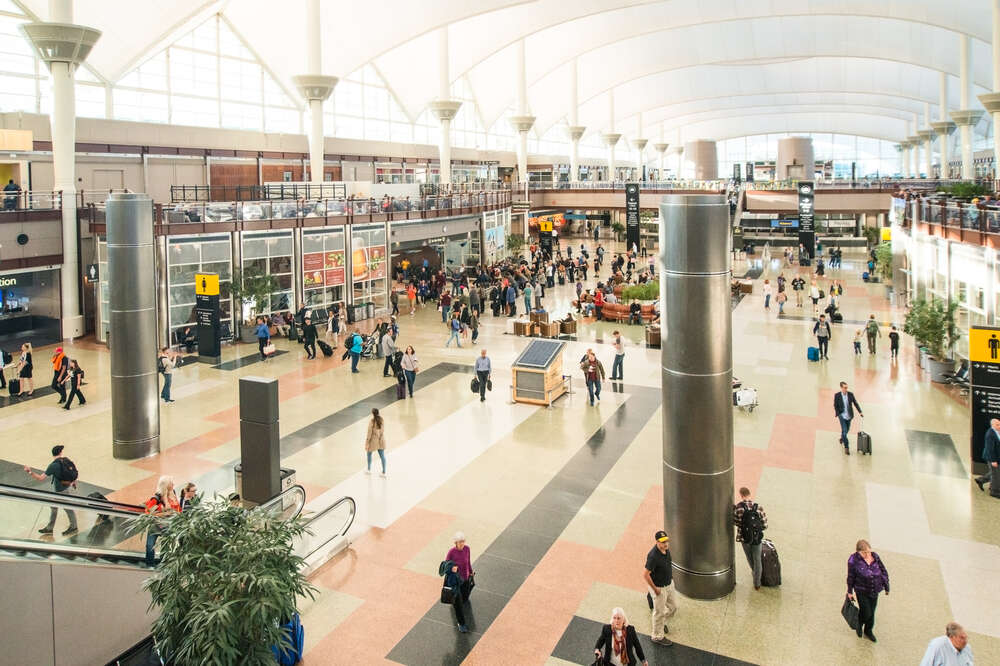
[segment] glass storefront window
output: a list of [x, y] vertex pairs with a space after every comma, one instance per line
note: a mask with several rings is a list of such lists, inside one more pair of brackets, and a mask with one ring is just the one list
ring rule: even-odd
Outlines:
[[353, 299], [354, 303], [373, 302], [377, 308], [387, 307], [388, 281], [388, 271], [385, 226], [380, 224], [357, 226], [352, 229], [352, 269]]
[[344, 304], [346, 279], [345, 236], [343, 228], [332, 230], [304, 230], [302, 238], [302, 250], [303, 290], [306, 306], [314, 308], [329, 308], [335, 303]]
[[[195, 295], [194, 274], [201, 272], [215, 272], [220, 274], [220, 285], [224, 294], [231, 279], [231, 238], [227, 235], [187, 237], [176, 237], [168, 239], [167, 256], [168, 281], [169, 327], [171, 340], [175, 340], [175, 332], [182, 327], [195, 322]], [[222, 329], [231, 329], [232, 318], [230, 304], [227, 299], [220, 299]], [[106, 274], [102, 266], [102, 277]]]
[[271, 294], [266, 302], [261, 304], [262, 312], [251, 313], [252, 306], [245, 306], [241, 317], [247, 319], [253, 314], [270, 314], [294, 310], [292, 273], [293, 257], [293, 244], [291, 231], [278, 232], [244, 233], [242, 243], [242, 269], [244, 274], [251, 272], [275, 276], [279, 289]]

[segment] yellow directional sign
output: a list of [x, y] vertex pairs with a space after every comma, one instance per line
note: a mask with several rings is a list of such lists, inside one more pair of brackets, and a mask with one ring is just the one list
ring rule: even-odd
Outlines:
[[551, 232], [553, 229], [553, 224], [552, 220], [541, 219], [539, 222], [539, 230], [542, 232]]
[[219, 280], [219, 275], [214, 273], [196, 273], [195, 278], [196, 295], [219, 295], [220, 291]]
[[988, 327], [970, 327], [969, 334], [969, 351], [970, 361], [975, 362], [1000, 364], [1000, 328]]
[[880, 229], [881, 235], [881, 241], [886, 242], [891, 241], [891, 227], [884, 227]]

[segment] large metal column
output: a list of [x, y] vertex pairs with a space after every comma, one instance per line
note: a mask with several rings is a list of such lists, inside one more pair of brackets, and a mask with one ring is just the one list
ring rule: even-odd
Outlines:
[[735, 586], [732, 511], [734, 491], [733, 418], [731, 400], [732, 360], [732, 334], [730, 300], [730, 235], [728, 205], [723, 195], [666, 195], [660, 205], [661, 222], [659, 236], [663, 262], [662, 273], [666, 327], [661, 351], [663, 407], [663, 478], [665, 528], [671, 536], [675, 587], [684, 595], [699, 599], [716, 599], [727, 595]]
[[159, 453], [159, 408], [158, 401], [156, 288], [154, 281], [156, 267], [151, 198], [147, 194], [127, 193], [112, 193], [106, 203], [110, 331], [113, 456], [119, 459], [135, 459]]

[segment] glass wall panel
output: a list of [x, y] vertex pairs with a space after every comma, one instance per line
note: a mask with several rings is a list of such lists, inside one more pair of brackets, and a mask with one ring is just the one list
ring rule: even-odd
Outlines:
[[[176, 330], [195, 322], [195, 284], [194, 275], [199, 272], [219, 272], [223, 294], [228, 291], [228, 284], [231, 280], [231, 243], [229, 235], [214, 235], [216, 236], [174, 237], [168, 239], [167, 254], [169, 318], [168, 324], [172, 340], [176, 339]], [[232, 320], [229, 299], [220, 298], [222, 328], [232, 330]]]
[[[294, 309], [293, 286], [292, 280], [293, 250], [292, 231], [275, 232], [244, 232], [242, 242], [242, 267], [244, 275], [251, 271], [260, 274], [272, 275], [276, 278], [278, 287], [261, 306], [262, 310], [256, 314], [270, 314], [284, 312]], [[253, 314], [251, 305], [243, 305], [243, 320], [247, 319]]]
[[331, 229], [303, 230], [302, 253], [303, 287], [306, 307], [329, 309], [335, 303], [344, 304], [346, 296], [345, 292], [346, 278], [345, 235], [343, 228]]

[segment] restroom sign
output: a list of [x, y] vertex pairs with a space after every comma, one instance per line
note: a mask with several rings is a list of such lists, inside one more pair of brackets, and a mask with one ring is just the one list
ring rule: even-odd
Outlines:
[[218, 273], [197, 273], [195, 276], [195, 291], [196, 295], [203, 295], [216, 296], [220, 294], [219, 279]]

